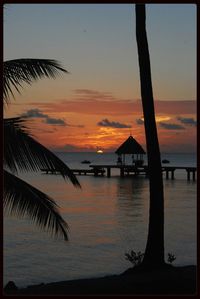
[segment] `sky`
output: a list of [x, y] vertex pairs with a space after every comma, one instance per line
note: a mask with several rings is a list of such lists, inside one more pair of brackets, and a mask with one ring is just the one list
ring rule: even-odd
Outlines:
[[[60, 151], [95, 151], [99, 149], [106, 151], [115, 151], [121, 143], [131, 135], [146, 149], [145, 134], [140, 89], [139, 71], [135, 27], [135, 9], [133, 4], [11, 4], [6, 6], [4, 13], [4, 61], [21, 58], [46, 58], [58, 60], [70, 74], [63, 74], [55, 79], [44, 79], [34, 82], [31, 86], [24, 85], [21, 94], [15, 93], [15, 98], [4, 111], [4, 117], [26, 116], [28, 125], [34, 138], [51, 150]], [[161, 152], [180, 152], [187, 153], [196, 151], [196, 26], [196, 4], [147, 4], [146, 9], [146, 22], [151, 64], [152, 79], [158, 134]]]

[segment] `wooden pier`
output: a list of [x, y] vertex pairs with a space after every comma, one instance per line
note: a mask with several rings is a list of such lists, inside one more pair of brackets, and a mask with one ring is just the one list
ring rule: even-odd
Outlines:
[[[148, 166], [141, 166], [139, 167], [131, 165], [106, 165], [102, 164], [104, 165], [89, 165], [90, 169], [71, 169], [75, 175], [89, 175], [100, 176], [104, 176], [105, 172], [108, 178], [111, 177], [111, 170], [114, 169], [119, 169], [120, 171], [120, 177], [123, 177], [132, 175], [136, 176], [141, 175], [145, 175], [143, 176], [148, 177]], [[175, 171], [178, 170], [185, 170], [187, 179], [189, 181], [192, 179], [194, 182], [196, 179], [196, 174], [197, 168], [195, 167], [190, 167], [170, 166], [162, 166], [162, 172], [165, 173], [165, 177], [168, 181], [168, 179], [174, 180], [175, 178]], [[47, 174], [60, 174], [60, 171], [55, 169], [40, 169]]]
[[[71, 169], [71, 172], [72, 170], [74, 174], [79, 175], [87, 175], [91, 174], [95, 176], [101, 175], [102, 176], [104, 175], [105, 171], [104, 169], [99, 169], [99, 168], [97, 169]], [[44, 174], [60, 174], [60, 171], [56, 169], [42, 169], [40, 170], [46, 173]]]
[[[90, 167], [94, 170], [102, 169], [106, 169], [107, 173], [107, 177], [111, 177], [111, 169], [116, 169], [116, 168], [120, 170], [120, 176], [122, 177], [132, 175], [138, 176], [139, 175], [146, 175], [144, 176], [148, 177], [148, 166], [140, 166], [140, 167], [129, 165], [90, 165]], [[187, 178], [188, 181], [190, 181], [192, 176], [193, 181], [195, 181], [196, 177], [196, 173], [197, 169], [196, 167], [190, 167], [170, 166], [162, 166], [162, 172], [166, 174], [165, 175], [166, 179], [169, 179], [169, 174], [171, 174], [171, 178], [173, 181], [175, 177], [174, 172], [175, 174], [175, 170], [181, 170], [179, 169], [186, 170]]]

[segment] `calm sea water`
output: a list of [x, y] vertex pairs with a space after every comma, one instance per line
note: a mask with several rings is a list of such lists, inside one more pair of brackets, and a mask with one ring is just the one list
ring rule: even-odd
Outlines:
[[[138, 251], [144, 251], [147, 238], [149, 201], [148, 179], [143, 177], [135, 178], [131, 177], [119, 178], [118, 170], [114, 170], [111, 178], [87, 176], [77, 176], [82, 186], [81, 190], [74, 188], [70, 182], [66, 182], [58, 175], [50, 175], [29, 173], [21, 176], [25, 180], [55, 199], [61, 208], [62, 215], [70, 227], [69, 235], [70, 241], [66, 242], [59, 238], [53, 238], [49, 235], [41, 231], [26, 218], [20, 219], [4, 216], [4, 284], [11, 280], [21, 287], [33, 284], [91, 277], [98, 277], [110, 274], [117, 274], [122, 272], [132, 265], [125, 259], [124, 254], [132, 249]], [[196, 264], [196, 182], [186, 180], [186, 171], [175, 171], [175, 180], [164, 180], [165, 204], [165, 251], [175, 254], [176, 258], [174, 264], [181, 265]], [[81, 164], [82, 160], [87, 159], [96, 164], [116, 162], [116, 155], [112, 154], [80, 153], [58, 153], [59, 157], [72, 168], [88, 168], [88, 165]], [[171, 160], [169, 165], [182, 166], [196, 166], [196, 156], [189, 154], [163, 154], [161, 158]]]

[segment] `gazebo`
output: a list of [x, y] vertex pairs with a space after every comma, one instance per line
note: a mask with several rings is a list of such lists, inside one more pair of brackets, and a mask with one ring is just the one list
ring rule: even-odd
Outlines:
[[[140, 144], [131, 136], [129, 136], [127, 140], [123, 143], [120, 146], [115, 152], [118, 156], [118, 164], [125, 164], [125, 155], [130, 154], [128, 155], [132, 155], [132, 161], [134, 165], [138, 166], [143, 164], [143, 156], [145, 153], [145, 152]], [[121, 160], [121, 159], [121, 154], [123, 158], [123, 160]]]

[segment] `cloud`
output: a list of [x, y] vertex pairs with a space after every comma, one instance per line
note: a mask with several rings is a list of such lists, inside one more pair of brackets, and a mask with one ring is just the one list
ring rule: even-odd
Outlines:
[[25, 114], [24, 112], [21, 116], [23, 117], [32, 118], [47, 118], [48, 116], [48, 115], [43, 113], [38, 109], [32, 109], [28, 110]]
[[[74, 96], [70, 99], [54, 100], [54, 102], [45, 103], [37, 102], [33, 102], [29, 104], [35, 106], [40, 107], [49, 113], [63, 112], [90, 115], [120, 116], [127, 115], [142, 115], [142, 105], [141, 100], [127, 99], [119, 99], [115, 97], [108, 93], [101, 93], [96, 91], [88, 90], [80, 90], [76, 90]], [[178, 101], [166, 100], [155, 100], [155, 105], [156, 115], [163, 114], [167, 116], [173, 115], [176, 113], [184, 115], [185, 114], [196, 114], [196, 101], [182, 100]]]
[[140, 118], [138, 119], [136, 119], [136, 123], [139, 125], [143, 125], [144, 124], [144, 120]]
[[69, 126], [68, 125], [64, 120], [56, 118], [49, 117], [47, 114], [45, 114], [38, 109], [32, 109], [28, 110], [25, 114], [24, 112], [21, 116], [27, 118], [43, 118], [45, 123], [49, 124], [65, 126]]
[[88, 99], [92, 98], [93, 99], [113, 100], [115, 99], [112, 94], [111, 92], [100, 92], [95, 90], [85, 89], [75, 89], [74, 91], [76, 95], [77, 98], [77, 95], [79, 99], [87, 98]]
[[67, 125], [71, 127], [83, 128], [86, 126], [83, 125]]
[[131, 125], [127, 125], [122, 123], [112, 121], [112, 122], [107, 119], [104, 119], [96, 124], [99, 126], [107, 127], [118, 128], [129, 128], [133, 127]]
[[92, 95], [99, 95], [102, 93], [100, 92], [95, 90], [85, 89], [76, 89], [73, 91], [77, 94], [81, 94]]
[[167, 115], [174, 115], [176, 111], [177, 112], [180, 114], [195, 114], [196, 112], [196, 101], [192, 100], [155, 100], [155, 108], [156, 114], [159, 113], [164, 113]]
[[159, 125], [164, 128], [168, 130], [184, 130], [185, 128], [184, 126], [177, 124], [170, 123], [160, 122]]
[[45, 114], [38, 109], [30, 109], [25, 113], [21, 114], [22, 117], [29, 118], [40, 118], [44, 119], [44, 123], [52, 125], [56, 125], [63, 126], [74, 127], [83, 128], [86, 126], [82, 125], [73, 125], [66, 123], [63, 119], [57, 118], [53, 118], [51, 117], [47, 114]]
[[177, 117], [177, 121], [178, 120], [182, 123], [186, 125], [195, 126], [197, 125], [197, 122], [192, 118]]
[[[171, 118], [171, 117], [163, 115], [156, 115], [155, 118], [157, 123], [170, 120]], [[139, 125], [143, 125], [144, 123], [144, 118], [142, 117], [138, 119], [136, 119], [136, 123]]]
[[50, 124], [56, 125], [67, 126], [65, 125], [69, 126], [70, 125], [66, 124], [64, 120], [60, 119], [53, 118], [49, 117], [47, 117], [45, 121], [45, 123]]
[[96, 149], [96, 147], [92, 146], [86, 146], [86, 145], [82, 147], [81, 146], [77, 146], [72, 144], [66, 144], [64, 145], [59, 147], [57, 146], [55, 147], [51, 146], [51, 148], [53, 151], [64, 152], [80, 152], [91, 151], [95, 151]]

